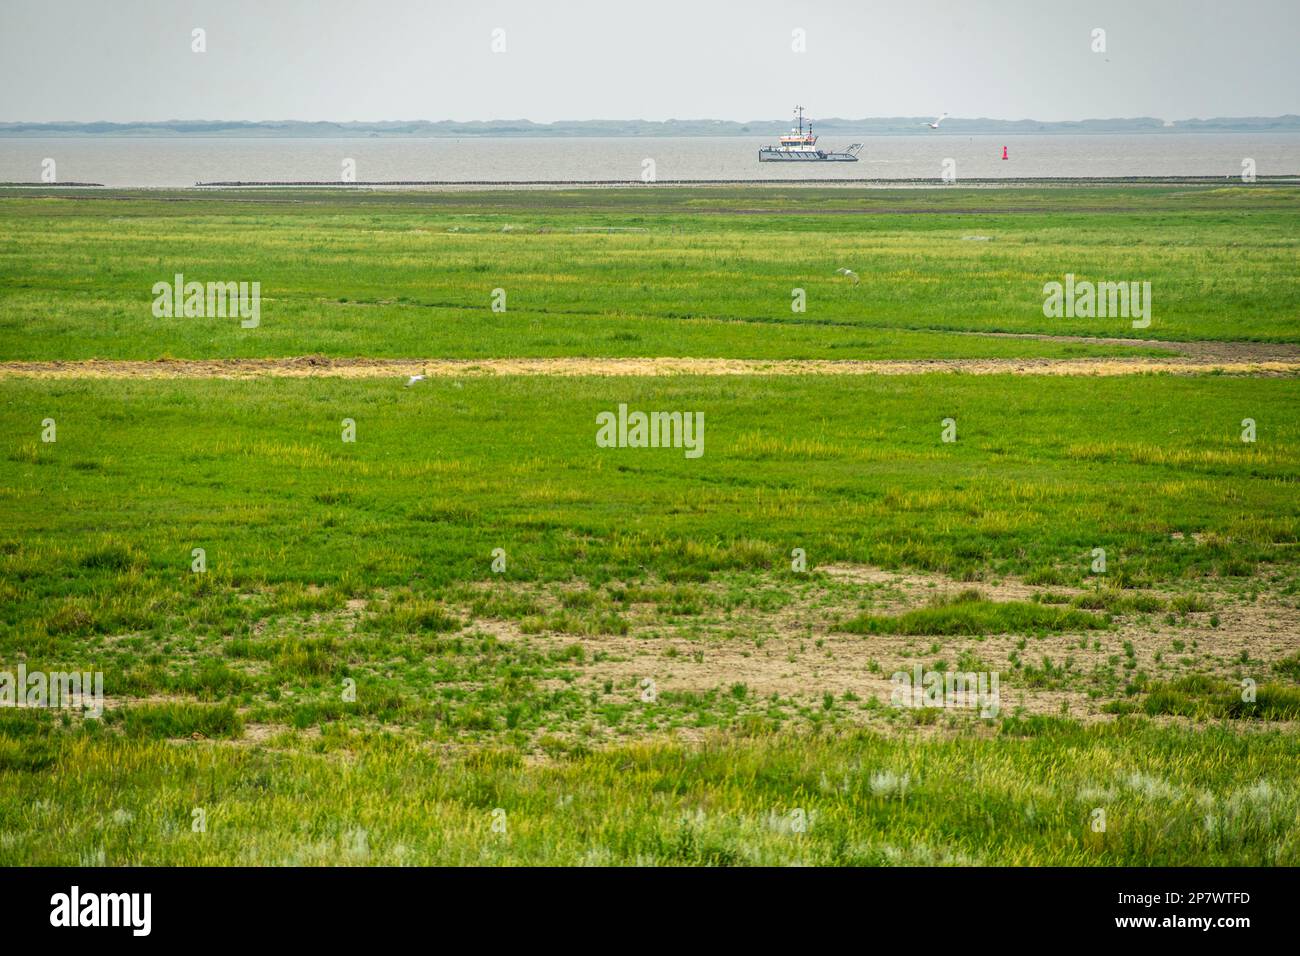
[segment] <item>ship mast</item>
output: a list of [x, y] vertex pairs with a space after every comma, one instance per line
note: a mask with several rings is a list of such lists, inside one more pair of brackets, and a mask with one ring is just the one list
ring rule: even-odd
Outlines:
[[803, 133], [802, 124], [802, 120], [803, 106], [796, 106], [796, 112], [798, 123], [798, 132], [801, 137]]

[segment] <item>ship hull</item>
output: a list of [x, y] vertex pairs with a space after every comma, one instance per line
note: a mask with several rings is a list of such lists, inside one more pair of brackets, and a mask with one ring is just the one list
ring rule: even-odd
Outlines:
[[847, 153], [834, 153], [785, 151], [777, 149], [760, 149], [758, 155], [759, 162], [857, 162], [857, 157]]

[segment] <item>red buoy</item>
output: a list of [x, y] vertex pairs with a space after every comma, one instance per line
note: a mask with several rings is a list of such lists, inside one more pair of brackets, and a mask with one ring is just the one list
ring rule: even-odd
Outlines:
[[1003, 146], [1002, 160], [1008, 160], [1008, 150], [1006, 146]]

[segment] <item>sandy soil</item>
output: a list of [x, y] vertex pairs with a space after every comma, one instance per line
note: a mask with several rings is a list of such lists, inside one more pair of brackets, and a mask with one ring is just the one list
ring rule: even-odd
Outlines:
[[586, 357], [461, 359], [395, 359], [306, 357], [150, 361], [108, 360], [0, 362], [0, 376], [43, 379], [244, 379], [266, 377], [406, 378], [419, 373], [432, 377], [730, 375], [908, 375], [926, 373], [1117, 376], [1157, 373], [1182, 374], [1219, 373], [1271, 377], [1288, 377], [1300, 374], [1300, 348], [1256, 343], [1160, 343], [1183, 354], [1173, 357], [936, 359], [932, 360], [765, 360], [710, 358], [590, 358]]
[[[650, 677], [661, 691], [705, 692], [742, 683], [758, 698], [774, 693], [815, 707], [827, 691], [840, 698], [847, 692], [889, 703], [892, 673], [943, 660], [953, 667], [965, 651], [1003, 675], [1002, 711], [1068, 715], [1087, 721], [1114, 719], [1102, 709], [1109, 699], [1090, 697], [1084, 674], [1128, 660], [1126, 644], [1133, 646], [1133, 663], [1159, 681], [1194, 673], [1234, 680], [1243, 673], [1263, 682], [1276, 679], [1272, 664], [1300, 649], [1300, 609], [1292, 599], [1265, 591], [1254, 601], [1210, 585], [1202, 593], [1212, 601], [1213, 612], [1193, 612], [1172, 626], [1161, 614], [1123, 616], [1115, 630], [1052, 634], [1024, 639], [1014, 633], [982, 637], [862, 636], [839, 632], [836, 624], [857, 612], [854, 594], [859, 586], [877, 613], [895, 613], [925, 604], [937, 596], [974, 588], [995, 601], [1028, 600], [1037, 593], [1073, 594], [1079, 589], [1031, 586], [1013, 577], [991, 582], [964, 582], [938, 574], [898, 573], [860, 565], [831, 565], [817, 569], [850, 591], [831, 593], [815, 586], [778, 611], [739, 610], [720, 619], [713, 614], [672, 622], [656, 616], [650, 606], [635, 606], [627, 614], [632, 629], [625, 635], [522, 634], [514, 621], [476, 619], [470, 627], [508, 641], [523, 641], [547, 652], [580, 642], [588, 652], [588, 662], [580, 667], [579, 687], [596, 690], [608, 679], [623, 688]], [[1048, 657], [1056, 666], [1072, 660], [1076, 675], [1051, 688], [1028, 686], [1009, 661], [1014, 655], [1036, 668]], [[874, 724], [881, 711], [859, 711], [853, 717]], [[1175, 597], [1175, 591], [1156, 591], [1161, 598]], [[1239, 661], [1243, 650], [1249, 653], [1250, 664]], [[543, 588], [533, 595], [547, 604]]]

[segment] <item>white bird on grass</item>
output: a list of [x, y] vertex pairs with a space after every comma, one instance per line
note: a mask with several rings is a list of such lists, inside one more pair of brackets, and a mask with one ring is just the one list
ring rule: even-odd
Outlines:
[[938, 117], [934, 122], [927, 124], [931, 129], [938, 129], [941, 122], [948, 114], [945, 112]]
[[427, 376], [427, 368], [422, 368], [422, 374], [411, 375], [406, 385], [408, 388], [413, 386], [418, 382], [424, 380]]
[[836, 274], [841, 274], [851, 278], [856, 285], [860, 280], [858, 274], [852, 270], [845, 268], [840, 268], [836, 270]]

